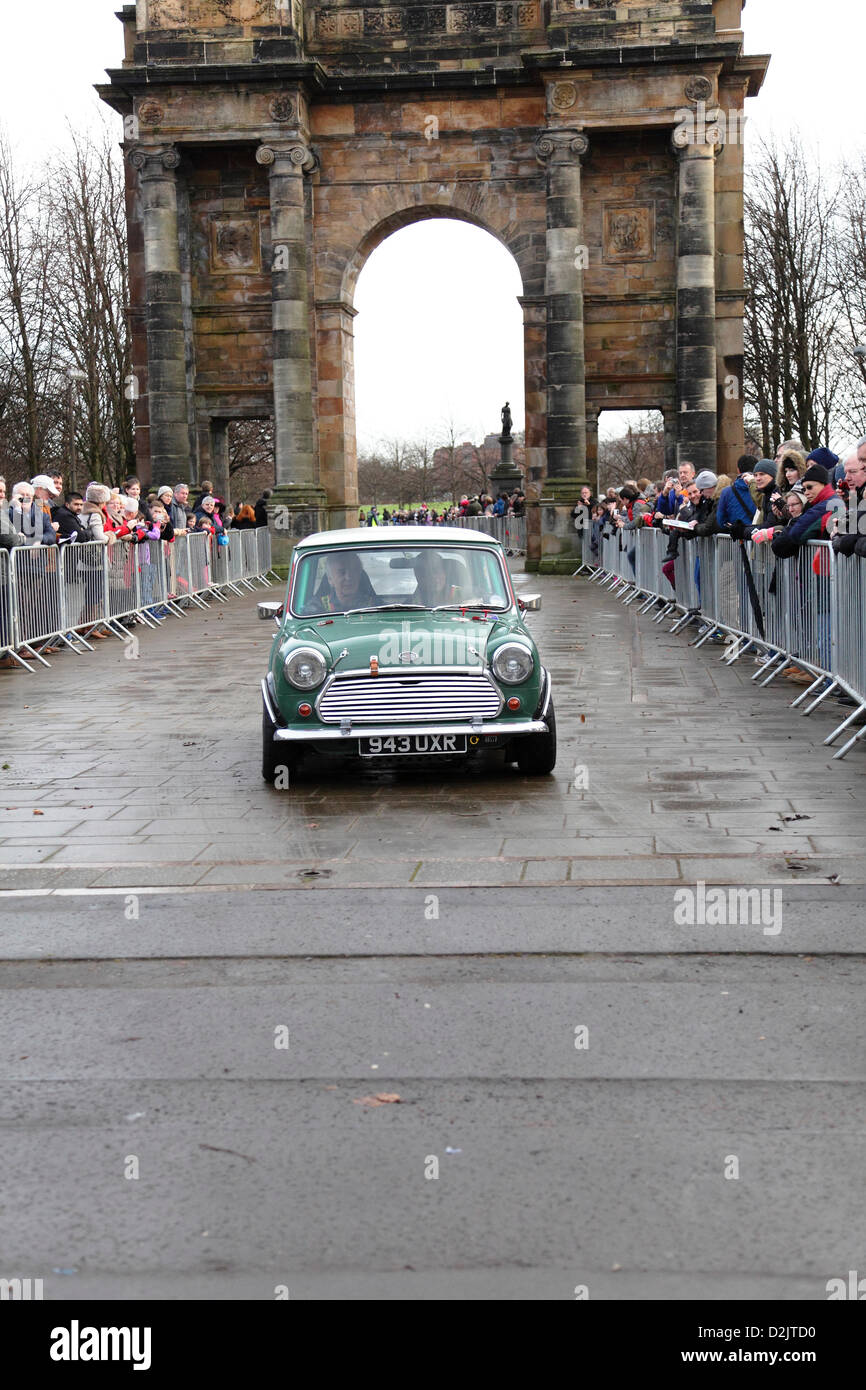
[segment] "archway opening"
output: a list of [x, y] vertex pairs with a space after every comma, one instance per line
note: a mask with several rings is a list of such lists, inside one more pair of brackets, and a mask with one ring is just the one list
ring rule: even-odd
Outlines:
[[598, 418], [598, 489], [603, 494], [609, 487], [618, 487], [629, 481], [649, 480], [654, 483], [662, 478], [666, 465], [665, 419], [660, 410], [619, 409], [601, 411]]
[[230, 494], [233, 502], [253, 504], [265, 488], [273, 488], [275, 484], [274, 424], [272, 416], [231, 419], [227, 425], [227, 458]]
[[488, 472], [498, 463], [502, 407], [507, 400], [512, 412], [515, 460], [522, 466], [524, 417], [524, 347], [521, 275], [512, 254], [491, 234], [470, 223], [450, 218], [426, 217], [389, 234], [371, 253], [361, 269], [354, 297], [355, 412], [358, 449], [360, 503], [388, 500], [404, 505], [449, 500], [455, 493], [484, 491]]

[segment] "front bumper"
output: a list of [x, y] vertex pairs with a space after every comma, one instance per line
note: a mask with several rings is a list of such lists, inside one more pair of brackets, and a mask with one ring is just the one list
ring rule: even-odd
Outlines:
[[[315, 725], [305, 728], [280, 726], [271, 692], [265, 679], [262, 683], [262, 692], [266, 713], [274, 728], [273, 737], [276, 742], [307, 743], [331, 742], [337, 744], [364, 738], [440, 734], [497, 735], [512, 737], [548, 733], [548, 726], [543, 717], [515, 720], [442, 721], [429, 723], [355, 724], [336, 726]], [[544, 702], [544, 714], [549, 702], [549, 681], [547, 698]]]
[[318, 743], [325, 741], [337, 743], [372, 737], [395, 737], [416, 735], [443, 734], [490, 735], [516, 736], [548, 733], [548, 726], [543, 720], [532, 720], [514, 721], [457, 722], [422, 724], [353, 725], [346, 729], [320, 726], [308, 729], [301, 729], [278, 727], [274, 729], [274, 740], [279, 742]]

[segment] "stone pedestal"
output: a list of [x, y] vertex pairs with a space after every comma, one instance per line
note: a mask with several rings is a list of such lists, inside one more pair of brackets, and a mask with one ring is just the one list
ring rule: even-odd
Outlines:
[[573, 574], [582, 562], [582, 534], [575, 529], [573, 511], [579, 500], [580, 487], [591, 480], [584, 478], [559, 485], [548, 480], [544, 483], [537, 507], [540, 517], [540, 557], [537, 564], [530, 567], [541, 573], [558, 574]]
[[317, 486], [281, 485], [277, 484], [268, 502], [269, 523], [272, 534], [272, 556], [275, 564], [284, 565], [290, 562], [292, 550], [297, 542], [309, 535], [330, 529], [326, 491]]
[[497, 465], [488, 473], [488, 487], [495, 500], [503, 491], [509, 495], [516, 489], [523, 487], [523, 475], [519, 467], [512, 459], [514, 441], [513, 436], [500, 435], [498, 441], [500, 445], [500, 459]]

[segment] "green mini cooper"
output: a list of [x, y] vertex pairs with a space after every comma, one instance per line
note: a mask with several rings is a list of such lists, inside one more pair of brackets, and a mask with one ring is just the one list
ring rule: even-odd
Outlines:
[[338, 760], [380, 765], [467, 758], [498, 748], [527, 775], [551, 773], [556, 761], [556, 732], [550, 680], [521, 612], [540, 608], [540, 597], [516, 598], [501, 545], [483, 532], [453, 527], [384, 527], [316, 533], [295, 547], [284, 604], [259, 603], [259, 617], [278, 621], [267, 675], [263, 683], [263, 778], [274, 784], [284, 775]]

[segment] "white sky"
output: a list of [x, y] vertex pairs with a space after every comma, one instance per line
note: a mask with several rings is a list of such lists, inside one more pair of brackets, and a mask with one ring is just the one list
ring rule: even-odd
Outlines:
[[[390, 435], [439, 434], [448, 416], [474, 438], [498, 427], [501, 403], [510, 398], [516, 429], [523, 424], [521, 316], [515, 301], [520, 279], [508, 253], [479, 230], [458, 222], [430, 221], [397, 232], [371, 256], [359, 281], [356, 297], [356, 362], [359, 444]], [[747, 0], [744, 21], [747, 52], [774, 54], [762, 97], [748, 103], [749, 140], [798, 127], [824, 163], [866, 149], [866, 106], [861, 97], [866, 11], [861, 0]], [[42, 0], [32, 9], [13, 0], [0, 0], [0, 120], [23, 162], [38, 162], [64, 140], [67, 122], [79, 127], [100, 121], [102, 108], [91, 88], [109, 66], [121, 66], [123, 33], [115, 15], [121, 0]], [[106, 113], [119, 134], [119, 117]]]

